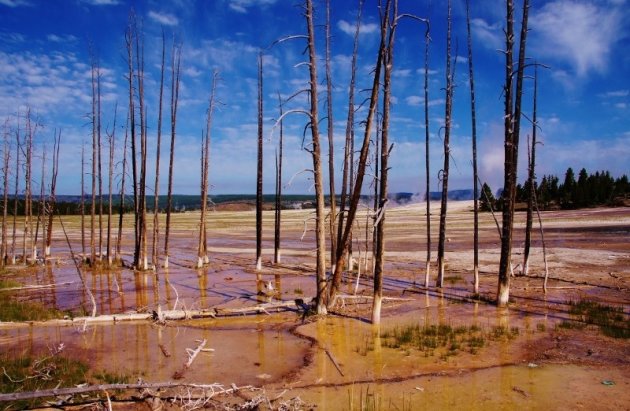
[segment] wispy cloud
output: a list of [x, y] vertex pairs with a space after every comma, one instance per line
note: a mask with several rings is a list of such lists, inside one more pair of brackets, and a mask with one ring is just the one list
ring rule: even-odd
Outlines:
[[2, 5], [7, 6], [12, 8], [24, 6], [30, 6], [32, 5], [29, 1], [25, 0], [0, 0], [0, 5]]
[[504, 39], [500, 23], [489, 24], [484, 20], [479, 18], [471, 19], [471, 26], [473, 33], [473, 38], [477, 40], [486, 47], [493, 49], [501, 48], [504, 41]]
[[148, 14], [148, 17], [152, 20], [162, 25], [167, 26], [177, 26], [179, 22], [177, 18], [173, 14], [163, 13], [151, 10]]
[[624, 89], [623, 90], [619, 90], [609, 91], [601, 94], [598, 96], [605, 98], [609, 98], [626, 97], [630, 95], [630, 90]]
[[228, 0], [228, 5], [230, 9], [239, 13], [247, 13], [249, 8], [259, 6], [266, 6], [274, 4], [278, 0]]
[[614, 45], [623, 37], [623, 13], [621, 7], [610, 7], [601, 3], [567, 0], [556, 0], [544, 5], [541, 9], [533, 11], [531, 20], [533, 47], [536, 53], [542, 57], [558, 62], [568, 64], [579, 77], [587, 76], [591, 72], [603, 73], [607, 70]]
[[52, 34], [48, 34], [47, 36], [47, 40], [51, 42], [60, 43], [64, 43], [73, 42], [77, 41], [77, 37], [72, 35], [67, 35], [63, 34], [63, 35]]
[[116, 5], [120, 4], [120, 0], [80, 0], [83, 2], [92, 5], [97, 6], [101, 6]]
[[[338, 20], [337, 26], [341, 31], [349, 35], [354, 36], [356, 29], [356, 24], [348, 22], [344, 20]], [[366, 34], [370, 34], [378, 32], [379, 26], [374, 23], [362, 23], [359, 32], [362, 35]]]

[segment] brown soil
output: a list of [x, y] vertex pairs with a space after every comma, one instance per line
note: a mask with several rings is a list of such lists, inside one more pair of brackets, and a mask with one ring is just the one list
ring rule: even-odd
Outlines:
[[[387, 348], [370, 323], [372, 284], [360, 259], [361, 275], [357, 280], [356, 273], [345, 278], [342, 292], [364, 297], [341, 299], [327, 318], [310, 318], [302, 326], [300, 314], [288, 313], [168, 324], [165, 328], [149, 324], [98, 326], [83, 332], [65, 327], [0, 325], [0, 348], [11, 351], [45, 352], [51, 343], [65, 342], [67, 355], [87, 360], [95, 370], [123, 371], [150, 381], [168, 381], [186, 359], [185, 348], [194, 348], [203, 337], [215, 351], [201, 356], [185, 374], [185, 381], [261, 386], [274, 407], [292, 399], [303, 408], [336, 409], [608, 409], [630, 409], [630, 346], [626, 340], [606, 337], [594, 326], [564, 330], [559, 324], [576, 318], [569, 314], [569, 301], [589, 300], [622, 308], [627, 325], [630, 301], [630, 208], [545, 212], [543, 216], [550, 281], [547, 295], [542, 292], [544, 269], [540, 235], [536, 226], [528, 276], [512, 277], [510, 307], [501, 310], [488, 303], [472, 301], [472, 203], [449, 204], [446, 286], [442, 290], [422, 288], [426, 249], [425, 209], [417, 205], [388, 209], [385, 295], [394, 299], [384, 302], [382, 331], [411, 324], [477, 325], [486, 330], [499, 326], [518, 330], [514, 338], [489, 341], [474, 353], [463, 350], [447, 357], [439, 350], [428, 356], [413, 348]], [[125, 269], [110, 271], [85, 271], [86, 280], [96, 297], [98, 314], [163, 308], [239, 307], [277, 299], [290, 300], [314, 295], [314, 235], [309, 211], [284, 211], [282, 264], [273, 265], [273, 213], [265, 214], [263, 282], [257, 282], [254, 266], [254, 213], [250, 211], [223, 211], [209, 214], [210, 266], [194, 271], [198, 213], [176, 215], [170, 269], [138, 274]], [[15, 293], [18, 298], [39, 301], [63, 310], [91, 309], [59, 233], [55, 232], [58, 262], [27, 276], [20, 270], [11, 270], [9, 276], [29, 284], [68, 284], [40, 290]], [[490, 214], [481, 215], [480, 296], [491, 301], [496, 291], [499, 244], [497, 228]], [[513, 257], [514, 273], [521, 273], [524, 215], [517, 215]], [[355, 236], [354, 259], [365, 258], [365, 215]], [[73, 249], [81, 250], [77, 221], [69, 221]], [[226, 400], [241, 404], [256, 395], [244, 394]], [[438, 208], [431, 210], [436, 245]], [[159, 344], [165, 345], [174, 356], [165, 358]], [[133, 233], [129, 230], [125, 239], [127, 250]], [[240, 210], [243, 204], [226, 205]]]

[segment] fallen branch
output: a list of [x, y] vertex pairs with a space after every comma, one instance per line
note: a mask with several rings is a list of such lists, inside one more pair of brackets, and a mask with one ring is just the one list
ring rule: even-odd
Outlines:
[[339, 373], [343, 378], [344, 376], [344, 375], [339, 365], [335, 359], [332, 354], [328, 349], [324, 349], [327, 355]]
[[205, 338], [199, 344], [195, 350], [188, 348], [187, 347], [186, 351], [189, 357], [187, 362], [183, 366], [181, 370], [175, 372], [173, 376], [174, 379], [179, 379], [183, 378], [184, 374], [192, 364], [197, 356], [203, 349], [207, 341]]
[[[213, 308], [198, 310], [169, 310], [161, 311], [160, 315], [156, 312], [136, 313], [138, 312], [104, 315], [92, 317], [80, 317], [64, 319], [56, 319], [39, 322], [0, 322], [0, 328], [20, 326], [21, 325], [78, 325], [85, 326], [89, 324], [114, 323], [121, 322], [146, 321], [162, 319], [164, 321], [184, 320], [188, 319], [207, 318], [226, 317], [235, 315], [258, 314], [264, 313], [269, 315], [269, 310], [278, 309], [298, 309], [294, 300], [290, 301], [285, 301], [266, 303], [253, 306], [233, 308]], [[302, 300], [307, 304], [310, 303], [312, 299], [308, 298]]]
[[16, 287], [5, 288], [1, 288], [0, 291], [7, 291], [28, 290], [32, 290], [50, 288], [74, 284], [74, 280], [69, 282], [57, 283], [41, 285], [31, 285]]
[[58, 388], [29, 392], [18, 392], [14, 393], [0, 394], [0, 402], [16, 401], [47, 397], [52, 397], [72, 395], [103, 391], [122, 390], [136, 390], [175, 388], [180, 387], [205, 390], [206, 394], [212, 396], [218, 394], [231, 394], [240, 389], [254, 387], [237, 387], [234, 385], [230, 389], [225, 389], [222, 384], [215, 383], [213, 384], [200, 384], [181, 382], [169, 382], [147, 383], [144, 382], [140, 383], [135, 383], [125, 384], [121, 383], [115, 384], [89, 385], [65, 388]]

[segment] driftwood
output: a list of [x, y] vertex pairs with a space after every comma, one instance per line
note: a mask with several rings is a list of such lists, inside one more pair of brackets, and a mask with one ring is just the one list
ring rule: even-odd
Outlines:
[[[13, 327], [21, 325], [80, 325], [84, 326], [94, 324], [141, 321], [155, 320], [168, 321], [204, 318], [211, 318], [232, 316], [236, 315], [257, 314], [264, 313], [269, 315], [269, 310], [292, 309], [297, 309], [296, 301], [285, 301], [266, 303], [252, 306], [233, 308], [213, 308], [197, 310], [170, 310], [141, 313], [136, 312], [85, 317], [78, 317], [70, 319], [56, 319], [39, 322], [0, 322], [0, 328], [7, 327]], [[312, 299], [303, 299], [306, 304], [310, 303]]]
[[343, 378], [344, 375], [339, 365], [333, 356], [331, 352], [327, 349], [325, 349], [325, 351], [327, 355], [339, 373]]
[[51, 288], [68, 285], [74, 284], [74, 280], [69, 282], [55, 283], [51, 284], [39, 285], [33, 285], [14, 287], [5, 288], [1, 288], [0, 291], [6, 291], [29, 290], [33, 290]]
[[189, 357], [187, 362], [183, 365], [182, 369], [176, 372], [173, 376], [174, 379], [179, 379], [183, 378], [184, 374], [190, 367], [197, 356], [204, 348], [208, 340], [204, 339], [198, 343], [199, 344], [195, 350], [188, 348], [186, 350]]
[[84, 385], [66, 388], [58, 388], [29, 392], [20, 392], [0, 394], [0, 402], [16, 401], [39, 398], [73, 395], [88, 393], [93, 392], [119, 390], [150, 390], [185, 387], [184, 388], [200, 389], [206, 391], [206, 396], [210, 397], [217, 394], [231, 394], [241, 389], [253, 387], [238, 387], [234, 385], [230, 388], [226, 388], [221, 384], [216, 383], [212, 384], [198, 384], [182, 382], [161, 382], [153, 383], [139, 382], [141, 383], [122, 384], [124, 383], [113, 384], [91, 385]]

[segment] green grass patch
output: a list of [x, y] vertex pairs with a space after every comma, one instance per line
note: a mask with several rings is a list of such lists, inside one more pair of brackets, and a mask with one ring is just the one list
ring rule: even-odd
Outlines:
[[[623, 308], [604, 304], [588, 300], [583, 299], [579, 301], [568, 301], [569, 309], [569, 313], [573, 318], [573, 323], [578, 322], [586, 325], [587, 324], [598, 326], [600, 330], [604, 335], [615, 338], [630, 339], [630, 318], [624, 313]], [[569, 328], [563, 327], [561, 322], [561, 328]]]
[[11, 288], [20, 286], [20, 284], [10, 280], [0, 280], [0, 321], [40, 321], [64, 317], [63, 313], [57, 310], [48, 308], [39, 303], [33, 302], [21, 301], [17, 300], [11, 296], [11, 291], [4, 291], [1, 289]]
[[[49, 389], [57, 387], [71, 387], [86, 382], [86, 375], [89, 367], [84, 363], [56, 355], [36, 359], [30, 356], [23, 355], [13, 356], [3, 352], [0, 356], [0, 366], [4, 371], [0, 376], [0, 393], [28, 392]], [[31, 408], [42, 403], [43, 399], [34, 399], [32, 400], [17, 401], [10, 404], [16, 409]]]

